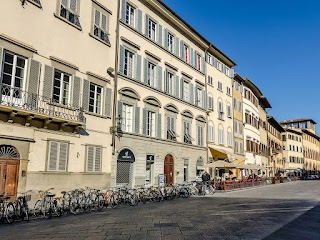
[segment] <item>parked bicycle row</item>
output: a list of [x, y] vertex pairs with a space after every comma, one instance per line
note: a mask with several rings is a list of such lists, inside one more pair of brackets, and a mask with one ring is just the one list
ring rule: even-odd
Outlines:
[[0, 220], [3, 222], [12, 223], [16, 220], [29, 221], [31, 216], [38, 218], [50, 218], [53, 216], [61, 216], [65, 214], [77, 214], [82, 212], [99, 211], [106, 207], [115, 208], [121, 205], [125, 205], [134, 206], [140, 203], [146, 204], [148, 202], [158, 202], [166, 200], [171, 200], [175, 198], [187, 198], [192, 195], [197, 195], [214, 194], [214, 189], [210, 184], [195, 183], [181, 184], [163, 187], [143, 186], [136, 186], [135, 188], [121, 187], [108, 190], [100, 190], [87, 187], [83, 189], [76, 189], [68, 191], [62, 191], [60, 197], [52, 193], [53, 188], [43, 191], [37, 191], [38, 196], [32, 208], [29, 203], [31, 202], [31, 196], [34, 196], [34, 191], [28, 191], [24, 193], [20, 193], [15, 201], [11, 202], [9, 197], [0, 196]]

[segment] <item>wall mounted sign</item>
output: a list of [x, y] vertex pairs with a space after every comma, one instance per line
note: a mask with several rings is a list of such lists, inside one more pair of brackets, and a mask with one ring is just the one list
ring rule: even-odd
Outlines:
[[135, 162], [135, 157], [133, 153], [130, 149], [124, 148], [126, 149], [122, 149], [118, 155], [118, 159], [116, 160], [120, 161], [133, 162]]
[[149, 163], [154, 163], [155, 156], [153, 155], [146, 155], [146, 161]]

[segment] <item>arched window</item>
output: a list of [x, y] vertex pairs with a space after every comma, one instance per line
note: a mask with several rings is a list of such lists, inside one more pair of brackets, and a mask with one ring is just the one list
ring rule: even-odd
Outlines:
[[19, 159], [20, 157], [19, 153], [16, 148], [10, 145], [0, 145], [0, 159]]
[[227, 117], [231, 118], [232, 117], [231, 106], [231, 105], [228, 101], [227, 106]]
[[223, 146], [224, 142], [224, 129], [221, 123], [218, 128], [218, 140], [219, 144], [222, 144]]
[[223, 102], [221, 98], [219, 98], [218, 101], [218, 119], [222, 120], [224, 119], [224, 115]]
[[210, 121], [208, 125], [208, 141], [210, 142], [214, 142], [214, 125], [212, 121]]
[[232, 147], [233, 145], [232, 131], [230, 127], [229, 127], [227, 131], [227, 142], [229, 147]]
[[214, 104], [213, 97], [211, 93], [208, 93], [208, 109], [210, 110], [214, 110]]

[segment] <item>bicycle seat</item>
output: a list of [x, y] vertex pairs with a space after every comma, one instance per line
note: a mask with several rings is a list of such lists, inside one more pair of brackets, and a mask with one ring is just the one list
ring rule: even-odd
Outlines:
[[62, 191], [61, 194], [66, 194], [66, 191]]
[[9, 197], [4, 197], [5, 200], [9, 200], [11, 198]]
[[54, 197], [55, 195], [56, 194], [52, 194], [50, 193], [45, 195], [48, 197]]

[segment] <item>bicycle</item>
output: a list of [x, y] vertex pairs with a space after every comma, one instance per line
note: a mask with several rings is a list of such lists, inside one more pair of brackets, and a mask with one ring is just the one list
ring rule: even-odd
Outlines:
[[0, 221], [4, 222], [6, 219], [7, 223], [11, 224], [14, 222], [15, 218], [15, 209], [13, 203], [8, 201], [11, 198], [9, 197], [5, 197], [2, 195], [0, 195]]
[[17, 193], [21, 195], [22, 196], [18, 196], [16, 201], [14, 202], [15, 212], [15, 218], [18, 219], [29, 221], [29, 208], [27, 202], [31, 200], [31, 196], [29, 193], [32, 191], [30, 190], [24, 193]]
[[38, 217], [41, 215], [43, 215], [43, 217], [47, 219], [52, 217], [54, 212], [57, 216], [61, 216], [61, 208], [59, 205], [57, 200], [55, 199], [54, 198], [55, 194], [50, 193], [49, 191], [54, 189], [55, 188], [51, 188], [45, 191], [39, 191], [40, 199], [35, 203], [34, 210], [34, 214], [37, 218]]

